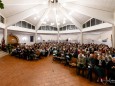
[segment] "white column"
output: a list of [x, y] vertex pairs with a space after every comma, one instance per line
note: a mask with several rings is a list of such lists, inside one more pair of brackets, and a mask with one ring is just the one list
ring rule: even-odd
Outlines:
[[37, 43], [37, 30], [35, 33], [34, 39], [35, 37], [35, 43]]
[[57, 28], [58, 30], [57, 40], [59, 44], [59, 36], [60, 38], [59, 28]]
[[115, 25], [113, 25], [112, 30], [112, 47], [115, 48]]
[[8, 41], [7, 36], [7, 26], [4, 30], [3, 36], [5, 41], [5, 44], [7, 44], [7, 39]]
[[114, 23], [112, 27], [112, 47], [115, 48], [115, 9], [114, 11]]
[[83, 44], [83, 32], [81, 32], [81, 44]]
[[39, 28], [36, 26], [35, 27], [35, 31], [34, 35], [35, 43], [37, 43], [37, 32]]

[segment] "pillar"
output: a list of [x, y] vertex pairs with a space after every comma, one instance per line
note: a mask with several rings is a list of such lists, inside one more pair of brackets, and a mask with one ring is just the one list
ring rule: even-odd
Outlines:
[[7, 44], [7, 39], [8, 41], [7, 37], [8, 33], [7, 35], [7, 28], [5, 28], [3, 32], [3, 37], [5, 41], [5, 44]]
[[112, 28], [112, 47], [115, 48], [115, 25], [113, 25]]
[[115, 9], [114, 11], [114, 23], [112, 27], [112, 47], [115, 48]]
[[81, 44], [83, 44], [83, 32], [81, 32]]
[[60, 37], [59, 28], [57, 28], [58, 32], [57, 37], [57, 41], [59, 44], [60, 39], [59, 41]]
[[37, 30], [36, 28], [34, 36], [35, 40], [35, 43], [37, 43]]

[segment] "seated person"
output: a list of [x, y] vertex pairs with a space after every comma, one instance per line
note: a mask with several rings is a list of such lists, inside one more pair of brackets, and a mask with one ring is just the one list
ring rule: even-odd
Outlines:
[[80, 70], [82, 70], [82, 74], [84, 77], [84, 70], [86, 67], [86, 60], [83, 54], [81, 52], [78, 56], [77, 65], [78, 70], [77, 74], [79, 75], [80, 74]]
[[65, 65], [69, 65], [69, 63], [72, 57], [69, 50], [68, 49], [65, 53], [65, 61], [66, 61]]
[[112, 61], [109, 61], [107, 65], [107, 69], [109, 70], [108, 75], [108, 79], [110, 79], [115, 80], [115, 58], [112, 58]]
[[89, 78], [91, 82], [92, 78], [92, 73], [95, 63], [94, 55], [92, 54], [91, 53], [88, 59], [87, 57], [87, 67], [88, 65], [87, 69], [88, 67], [88, 71], [87, 78]]
[[102, 54], [99, 54], [98, 58], [95, 60], [95, 71], [98, 77], [97, 82], [100, 82], [98, 81], [103, 82], [103, 79], [107, 78], [106, 77], [106, 70], [105, 69], [106, 65], [105, 61], [105, 57], [102, 56]]

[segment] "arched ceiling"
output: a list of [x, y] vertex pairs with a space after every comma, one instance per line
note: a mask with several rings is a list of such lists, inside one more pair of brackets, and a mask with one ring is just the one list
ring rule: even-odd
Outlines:
[[49, 25], [57, 27], [57, 26], [60, 27], [70, 24], [70, 25], [73, 24], [80, 28], [82, 24], [91, 18], [96, 18], [107, 22], [112, 23], [114, 22], [113, 13], [114, 15], [115, 5], [115, 0], [58, 0], [58, 4], [56, 3], [51, 5], [51, 8], [49, 5], [50, 0], [2, 0], [5, 5], [5, 9], [0, 10], [0, 13], [6, 18], [6, 22], [7, 26], [11, 25], [21, 20], [25, 20], [29, 22], [38, 27], [41, 25]]

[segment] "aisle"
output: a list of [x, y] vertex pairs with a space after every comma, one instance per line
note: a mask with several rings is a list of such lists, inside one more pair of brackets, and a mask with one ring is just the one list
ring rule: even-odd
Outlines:
[[80, 76], [77, 76], [75, 72], [76, 72], [74, 68], [71, 68], [67, 67], [60, 63], [56, 62], [52, 62], [52, 58], [51, 56], [46, 58], [44, 58], [38, 61], [28, 61], [24, 60], [9, 56], [6, 56], [0, 59], [0, 86], [102, 86], [102, 84], [98, 84], [90, 81]]
[[8, 53], [1, 50], [0, 51], [0, 58], [4, 57], [4, 56], [8, 55]]

